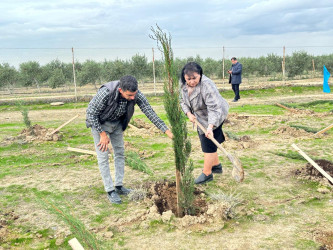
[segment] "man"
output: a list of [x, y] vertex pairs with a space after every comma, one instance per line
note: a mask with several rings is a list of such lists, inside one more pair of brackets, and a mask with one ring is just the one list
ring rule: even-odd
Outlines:
[[236, 102], [240, 99], [239, 90], [239, 86], [241, 83], [242, 66], [243, 65], [238, 62], [237, 61], [236, 57], [233, 57], [231, 58], [232, 66], [230, 70], [228, 70], [229, 75], [230, 73], [229, 79], [229, 83], [233, 84], [232, 85], [232, 88], [235, 94], [235, 96], [232, 102]]
[[[162, 120], [156, 114], [148, 102], [146, 98], [138, 89], [138, 84], [136, 79], [132, 76], [124, 76], [118, 81], [114, 81], [104, 84], [90, 102], [88, 106], [86, 123], [91, 129], [97, 154], [98, 163], [107, 196], [111, 203], [120, 204], [121, 200], [120, 195], [125, 195], [129, 194], [131, 190], [124, 187], [123, 184], [125, 160], [124, 153], [124, 147], [123, 132], [126, 128], [134, 112], [134, 107], [136, 103], [145, 115], [149, 118], [152, 123], [171, 138], [174, 136]], [[115, 177], [115, 181], [114, 186], [110, 173], [109, 165], [108, 146], [110, 139], [114, 153]]]

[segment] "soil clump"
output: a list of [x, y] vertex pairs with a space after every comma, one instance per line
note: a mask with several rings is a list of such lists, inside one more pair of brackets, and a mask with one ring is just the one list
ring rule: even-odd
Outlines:
[[[325, 177], [314, 167], [309, 163], [308, 162], [304, 168], [298, 169], [295, 171], [295, 175], [301, 178], [303, 178], [316, 181], [324, 182], [327, 184], [333, 185], [329, 180]], [[333, 176], [333, 162], [323, 159], [317, 159], [319, 160], [314, 160], [325, 172], [331, 176]]]
[[59, 133], [59, 131], [51, 135], [50, 134], [55, 130], [52, 128], [46, 128], [38, 124], [36, 124], [28, 128], [26, 128], [22, 130], [18, 136], [9, 137], [5, 138], [2, 144], [6, 145], [10, 144], [14, 142], [21, 144], [32, 143], [30, 142], [37, 141], [58, 141], [62, 139], [62, 134]]
[[[158, 213], [162, 215], [165, 212], [171, 210], [173, 214], [177, 214], [177, 203], [176, 182], [169, 182], [165, 181], [163, 182], [158, 182], [152, 185], [150, 189], [149, 195], [158, 209]], [[195, 198], [193, 206], [194, 206], [194, 216], [198, 216], [205, 213], [207, 210], [208, 206], [205, 200], [199, 195], [204, 192], [197, 189], [194, 192]]]

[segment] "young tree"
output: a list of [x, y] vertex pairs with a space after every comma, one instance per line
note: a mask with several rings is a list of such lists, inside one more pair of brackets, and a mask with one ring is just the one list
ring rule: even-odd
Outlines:
[[176, 173], [177, 204], [178, 216], [181, 216], [183, 213], [190, 214], [194, 197], [193, 192], [194, 190], [193, 165], [191, 161], [188, 167], [186, 166], [191, 150], [191, 144], [188, 138], [187, 131], [186, 118], [180, 107], [179, 79], [178, 77], [176, 68], [173, 61], [173, 52], [171, 46], [171, 36], [163, 32], [158, 25], [155, 30], [152, 26], [151, 29], [153, 33], [150, 37], [155, 40], [156, 40], [164, 58], [166, 74], [166, 80], [164, 86], [164, 106], [167, 113], [167, 116], [172, 128], [172, 132], [174, 136], [173, 141], [173, 146], [175, 155]]

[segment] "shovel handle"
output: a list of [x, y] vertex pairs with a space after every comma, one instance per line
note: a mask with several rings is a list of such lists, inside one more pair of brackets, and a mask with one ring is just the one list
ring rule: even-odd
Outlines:
[[[225, 155], [228, 156], [229, 154], [221, 145], [221, 144], [217, 142], [215, 138], [211, 136], [209, 136], [209, 139], [212, 140], [213, 143], [221, 150], [222, 150]], [[203, 126], [204, 125], [200, 124], [195, 118], [195, 122], [200, 129], [201, 129], [206, 135], [207, 131]]]

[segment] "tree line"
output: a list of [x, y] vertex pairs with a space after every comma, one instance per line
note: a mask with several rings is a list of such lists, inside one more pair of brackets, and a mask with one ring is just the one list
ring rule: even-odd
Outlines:
[[[30, 86], [48, 86], [52, 88], [56, 88], [73, 82], [73, 67], [72, 63], [64, 63], [57, 59], [43, 65], [36, 61], [30, 61], [21, 63], [17, 69], [7, 63], [0, 64], [0, 88], [8, 88]], [[133, 56], [130, 60], [105, 60], [101, 62], [90, 60], [75, 63], [75, 69], [78, 85], [82, 86], [90, 83], [95, 85], [95, 87], [105, 82], [119, 79], [124, 75], [133, 75], [141, 82], [153, 82], [153, 62], [148, 62], [147, 56], [138, 54]], [[314, 70], [321, 72], [324, 64], [330, 72], [333, 68], [333, 54], [316, 56], [311, 55], [304, 51], [298, 51], [285, 57], [285, 61], [286, 77], [290, 78], [307, 75], [311, 74]], [[279, 80], [282, 76], [282, 65], [283, 57], [275, 54], [270, 54], [258, 58], [248, 57], [237, 58], [243, 66], [243, 77], [256, 77], [269, 76], [273, 79]], [[198, 54], [196, 57], [190, 57], [183, 59], [178, 58], [174, 59], [175, 66], [179, 73], [184, 65], [190, 61], [195, 61], [201, 65], [205, 75], [213, 79], [222, 78], [223, 74], [222, 60], [215, 60], [211, 58], [202, 59]], [[164, 64], [163, 60], [154, 60], [155, 72], [156, 81], [163, 81], [164, 75]], [[230, 59], [225, 59], [225, 72], [231, 67], [231, 63]]]

